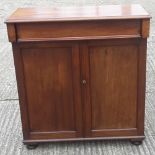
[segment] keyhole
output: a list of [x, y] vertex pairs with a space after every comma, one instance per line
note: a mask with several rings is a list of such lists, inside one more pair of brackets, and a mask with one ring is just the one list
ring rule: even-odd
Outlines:
[[82, 80], [82, 84], [86, 84], [86, 80]]

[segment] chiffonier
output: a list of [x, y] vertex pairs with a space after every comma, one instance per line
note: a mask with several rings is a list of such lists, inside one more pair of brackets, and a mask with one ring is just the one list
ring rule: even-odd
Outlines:
[[85, 140], [118, 139], [128, 139], [135, 144], [140, 144], [144, 138], [145, 77], [146, 71], [146, 60], [147, 38], [149, 34], [150, 16], [139, 4], [133, 5], [114, 5], [96, 6], [74, 7], [31, 8], [18, 8], [6, 21], [9, 41], [12, 43], [18, 90], [21, 115], [24, 144], [27, 144], [28, 148], [34, 148], [39, 143], [43, 142], [62, 141]]

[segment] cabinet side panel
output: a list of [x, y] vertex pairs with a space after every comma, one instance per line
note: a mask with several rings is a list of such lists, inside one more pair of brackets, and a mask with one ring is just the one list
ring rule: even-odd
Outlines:
[[30, 128], [31, 132], [40, 132], [63, 131], [75, 131], [75, 116], [73, 100], [72, 65], [72, 48], [63, 47], [53, 47], [51, 48], [23, 48], [22, 51], [24, 69], [26, 88], [28, 110], [29, 114]]
[[139, 48], [139, 63], [138, 67], [139, 66], [138, 70], [139, 70], [138, 91], [138, 108], [139, 106], [138, 115], [138, 134], [140, 135], [144, 135], [144, 117], [145, 111], [144, 113], [145, 109], [145, 95], [146, 79], [146, 63], [147, 47], [147, 39], [141, 39], [140, 45]]
[[113, 129], [121, 129], [136, 128], [137, 122], [137, 74], [138, 56], [137, 58], [138, 52], [138, 45], [121, 45], [121, 46], [117, 45], [111, 46], [93, 46], [89, 48], [90, 54], [90, 87], [91, 85], [90, 92], [91, 96], [92, 114], [92, 130]]

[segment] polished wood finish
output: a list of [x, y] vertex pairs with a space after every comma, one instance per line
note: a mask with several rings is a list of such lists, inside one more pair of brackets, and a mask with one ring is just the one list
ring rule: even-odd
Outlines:
[[97, 6], [93, 6], [69, 7], [61, 7], [43, 8], [39, 8], [41, 7], [35, 8], [20, 8], [15, 11], [6, 21], [8, 23], [12, 23], [39, 22], [47, 22], [64, 21], [91, 20], [100, 20], [119, 19], [139, 19], [150, 18], [150, 16], [144, 9], [141, 5], [137, 4], [132, 4], [130, 5], [111, 5]]
[[[72, 138], [81, 136], [82, 132], [81, 117], [82, 117], [80, 95], [80, 73], [79, 52], [78, 47], [76, 43], [53, 43], [35, 44], [27, 43], [26, 45], [17, 43], [19, 44], [14, 43], [13, 45], [15, 61], [15, 67], [21, 66], [17, 69], [21, 72], [19, 74], [17, 71], [17, 79], [20, 78], [20, 81], [25, 88], [22, 88], [24, 96], [20, 98], [25, 98], [24, 105], [26, 101], [25, 109], [29, 112], [22, 117], [28, 117], [26, 124], [28, 125], [27, 129], [28, 135], [25, 137], [28, 138], [36, 139], [37, 136], [41, 139], [46, 137], [55, 138], [60, 138], [64, 137]], [[19, 59], [23, 61], [19, 65]], [[43, 123], [39, 122], [44, 119]], [[20, 77], [22, 74], [24, 77]], [[18, 60], [15, 58], [18, 57]]]
[[[35, 23], [22, 23], [17, 25], [17, 34], [18, 38], [16, 38], [20, 41], [27, 41], [48, 40], [53, 40], [67, 39], [65, 40], [73, 39], [78, 40], [83, 38], [100, 37], [100, 40], [102, 36], [106, 37], [107, 36], [113, 38], [113, 36], [126, 36], [137, 37], [141, 35], [140, 32], [141, 23], [140, 20], [129, 20], [117, 21], [113, 21], [109, 20], [111, 21], [85, 21], [79, 22], [81, 21], [71, 22], [62, 22], [58, 24], [56, 23], [58, 22], [48, 23], [39, 23], [41, 24]], [[114, 28], [113, 24], [114, 25], [116, 26]]]
[[[90, 61], [90, 75], [91, 79], [90, 80], [91, 90], [90, 95], [92, 107], [92, 130], [95, 131], [99, 131], [99, 132], [103, 129], [129, 129], [136, 128], [136, 122], [137, 100], [137, 72], [138, 50], [137, 46], [133, 44], [123, 44], [123, 39], [116, 45], [111, 44], [110, 46], [103, 47], [105, 46], [101, 43], [101, 45], [93, 45], [95, 46], [88, 45], [90, 56], [89, 63]], [[129, 109], [125, 112], [124, 109]], [[129, 93], [129, 91], [132, 92], [133, 93]], [[112, 97], [109, 97], [109, 93], [110, 95]], [[108, 117], [108, 121], [106, 121], [107, 119]], [[101, 69], [104, 68], [104, 70]]]
[[[86, 132], [88, 137], [91, 135], [95, 137], [102, 136], [111, 136], [116, 135], [120, 136], [127, 135], [136, 135], [140, 132], [140, 134], [145, 134], [141, 132], [144, 125], [140, 124], [144, 121], [144, 116], [142, 111], [144, 103], [144, 99], [145, 93], [141, 94], [139, 87], [144, 86], [144, 77], [145, 63], [146, 40], [136, 39], [118, 39], [116, 40], [112, 40], [109, 42], [108, 40], [100, 41], [90, 41], [85, 44], [85, 49], [83, 49], [82, 53], [86, 53], [87, 57], [86, 59], [83, 55], [83, 65], [88, 66], [83, 69], [83, 76], [88, 80], [87, 85], [87, 89], [85, 93], [87, 105], [85, 108], [85, 113], [87, 113], [85, 119], [86, 120], [85, 125], [90, 129]], [[143, 71], [143, 75], [140, 78], [141, 71]], [[144, 91], [144, 87], [140, 89]], [[143, 50], [141, 49], [143, 43]], [[143, 101], [141, 99], [143, 95]]]
[[142, 37], [145, 38], [149, 37], [149, 32], [150, 24], [150, 20], [146, 19], [145, 18], [142, 22]]
[[16, 42], [17, 38], [16, 35], [16, 31], [15, 24], [10, 24], [12, 23], [8, 24], [7, 23], [7, 27], [8, 37], [10, 42]]
[[40, 142], [81, 140], [118, 139], [129, 139], [136, 141], [141, 141], [144, 137], [144, 119], [145, 97], [146, 52], [147, 44], [147, 38], [149, 34], [149, 25], [150, 17], [146, 11], [139, 5], [112, 5], [108, 6], [89, 7], [40, 9], [36, 8], [19, 9], [10, 17], [6, 20], [8, 31], [9, 42], [12, 42], [20, 105], [24, 142], [31, 145]]

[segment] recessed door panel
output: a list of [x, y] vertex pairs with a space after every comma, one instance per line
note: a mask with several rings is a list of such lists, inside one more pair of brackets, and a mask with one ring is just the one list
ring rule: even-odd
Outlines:
[[96, 130], [105, 129], [113, 129], [132, 128], [136, 128], [136, 121], [137, 115], [136, 117], [137, 105], [137, 51], [137, 47], [132, 45], [126, 46], [109, 46], [105, 47], [103, 46], [93, 47], [89, 49], [90, 55], [90, 93], [92, 108], [92, 129]]

